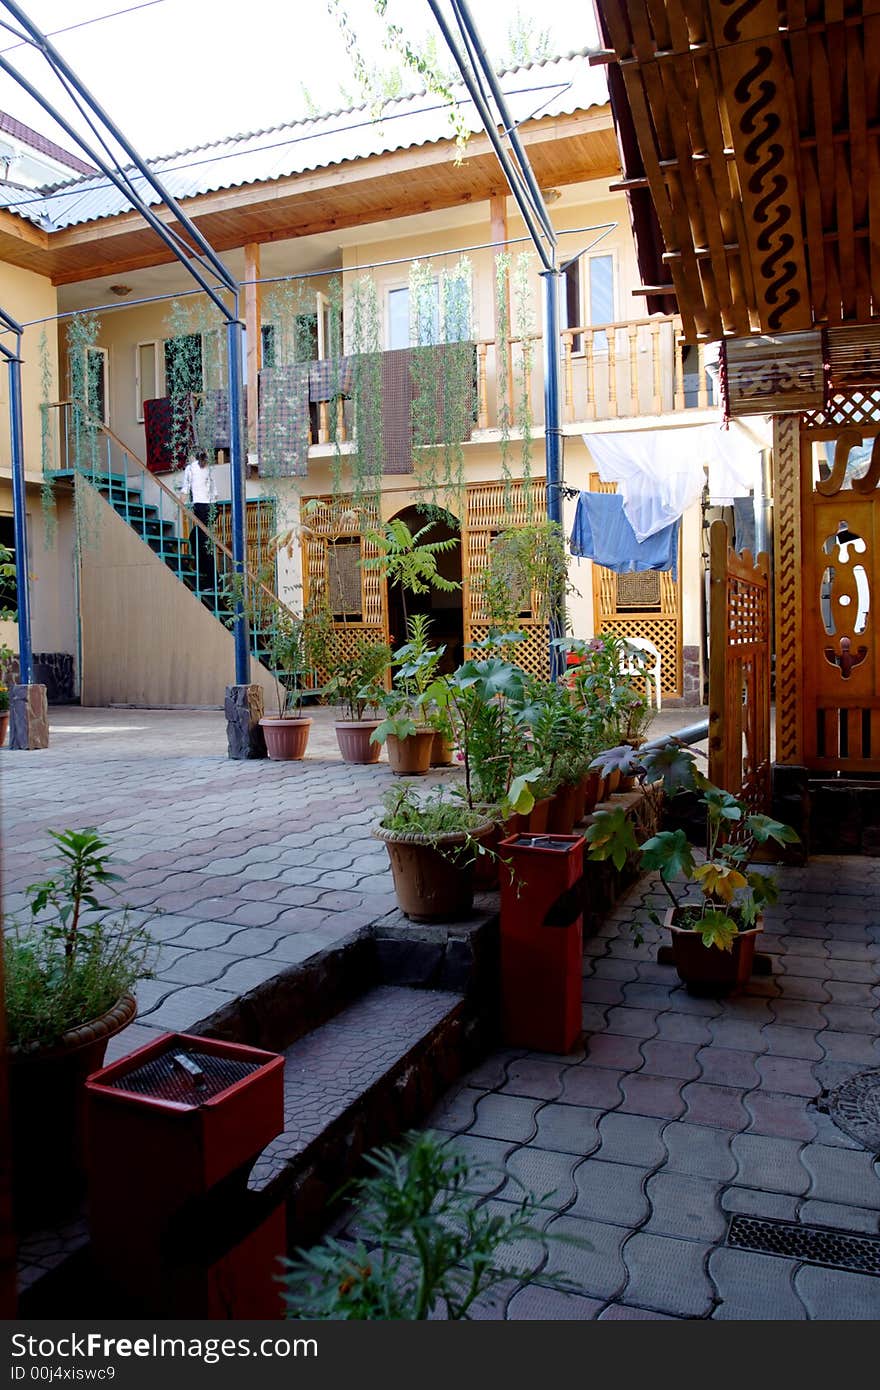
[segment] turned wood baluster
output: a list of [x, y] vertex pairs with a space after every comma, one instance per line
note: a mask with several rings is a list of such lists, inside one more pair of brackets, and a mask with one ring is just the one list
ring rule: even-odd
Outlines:
[[628, 325], [629, 353], [630, 391], [632, 414], [636, 416], [640, 414], [640, 400], [638, 370], [638, 327], [633, 324]]
[[685, 406], [683, 359], [684, 344], [681, 334], [681, 319], [675, 319], [673, 335], [674, 376], [675, 380], [674, 410], [683, 410]]
[[571, 423], [575, 418], [574, 405], [572, 353], [573, 349], [573, 333], [566, 329], [562, 334], [564, 374], [564, 395], [565, 421]]
[[661, 345], [660, 325], [654, 322], [651, 327], [651, 340], [653, 387], [653, 413], [657, 415], [662, 414]]
[[609, 409], [608, 418], [618, 418], [619, 412], [617, 393], [616, 368], [617, 364], [616, 357], [616, 330], [610, 326], [605, 333], [607, 345], [608, 373], [608, 403]]
[[489, 424], [487, 378], [487, 362], [488, 344], [481, 341], [478, 345], [478, 428], [487, 429]]
[[594, 344], [594, 330], [590, 329], [585, 332], [584, 340], [586, 360], [586, 419], [597, 419]]

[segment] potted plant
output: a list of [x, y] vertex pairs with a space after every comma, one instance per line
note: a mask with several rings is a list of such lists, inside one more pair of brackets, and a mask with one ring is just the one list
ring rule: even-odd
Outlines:
[[13, 924], [4, 943], [5, 998], [16, 1208], [23, 1223], [66, 1209], [81, 1192], [83, 1184], [82, 1082], [101, 1066], [108, 1040], [132, 1021], [137, 1011], [132, 991], [137, 979], [148, 977], [147, 959], [151, 944], [145, 926], [133, 921], [126, 906], [111, 910], [97, 895], [119, 879], [109, 868], [108, 845], [94, 830], [50, 832], [62, 861], [57, 874], [28, 888], [30, 922]]
[[434, 680], [438, 665], [445, 648], [431, 648], [428, 638], [430, 619], [425, 615], [414, 615], [407, 621], [408, 641], [393, 654], [393, 661], [397, 668], [392, 688], [381, 696], [380, 701], [385, 717], [371, 734], [371, 742], [386, 746], [391, 770], [398, 775], [420, 775], [428, 772], [434, 749], [435, 730], [426, 715], [427, 692]]
[[570, 834], [583, 809], [582, 779], [587, 749], [588, 722], [585, 713], [573, 700], [570, 691], [563, 685], [533, 679], [528, 682], [526, 698], [520, 717], [522, 725], [528, 728], [531, 739], [531, 757], [543, 768], [539, 786], [549, 794], [547, 829], [552, 833]]
[[4, 680], [0, 679], [0, 747], [5, 743], [7, 737], [10, 715], [9, 717], [10, 697], [9, 690]]
[[337, 661], [333, 673], [322, 692], [341, 706], [342, 716], [335, 724], [337, 741], [344, 761], [353, 764], [367, 764], [376, 762], [380, 754], [380, 745], [370, 740], [380, 721], [376, 718], [367, 718], [367, 711], [378, 709], [384, 690], [384, 679], [391, 660], [391, 650], [387, 644], [371, 642], [360, 636], [352, 654]]
[[265, 716], [260, 719], [269, 758], [275, 760], [302, 760], [305, 755], [313, 719], [303, 715], [304, 678], [312, 668], [307, 660], [306, 617], [299, 618], [288, 611], [278, 608], [272, 615], [271, 627], [265, 635], [267, 642], [266, 662], [272, 671], [275, 681], [278, 716]]
[[436, 788], [423, 800], [419, 800], [412, 786], [404, 785], [390, 789], [383, 801], [384, 810], [374, 835], [385, 843], [391, 865], [395, 890], [402, 912], [413, 921], [424, 922], [457, 920], [467, 915], [472, 906], [474, 863], [481, 849], [481, 840], [492, 831], [493, 821], [483, 813], [468, 805], [464, 798], [447, 796], [442, 787]]
[[662, 779], [667, 792], [693, 791], [706, 818], [706, 854], [697, 859], [684, 829], [662, 830], [639, 846], [631, 822], [623, 808], [599, 814], [587, 831], [588, 855], [593, 860], [611, 860], [620, 870], [630, 854], [637, 854], [643, 870], [657, 870], [670, 902], [663, 923], [670, 929], [676, 969], [692, 993], [722, 994], [746, 984], [751, 974], [757, 935], [761, 931], [763, 906], [776, 900], [777, 890], [773, 875], [752, 867], [756, 849], [773, 841], [781, 845], [798, 842], [798, 834], [790, 827], [767, 816], [751, 812], [745, 802], [713, 784], [698, 771], [691, 752], [671, 742], [638, 759], [630, 749], [630, 769], [648, 781]]

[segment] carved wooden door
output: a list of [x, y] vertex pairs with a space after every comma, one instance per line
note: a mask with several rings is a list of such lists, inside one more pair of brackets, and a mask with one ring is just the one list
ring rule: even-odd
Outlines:
[[816, 443], [806, 431], [802, 437], [803, 685], [803, 745], [806, 765], [826, 771], [880, 771], [880, 649], [877, 638], [877, 605], [880, 586], [880, 435], [863, 438], [863, 430], [847, 427], [829, 442]]

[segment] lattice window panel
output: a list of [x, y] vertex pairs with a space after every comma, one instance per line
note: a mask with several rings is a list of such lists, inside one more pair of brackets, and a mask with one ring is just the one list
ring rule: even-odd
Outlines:
[[876, 390], [865, 391], [854, 390], [843, 393], [835, 393], [822, 409], [803, 412], [802, 423], [805, 427], [826, 429], [850, 425], [859, 427], [880, 425], [880, 393]]
[[[465, 644], [475, 641], [476, 624], [489, 624], [481, 580], [487, 566], [491, 540], [500, 531], [532, 524], [545, 516], [546, 492], [544, 480], [535, 480], [528, 484], [501, 482], [468, 486], [466, 491], [465, 522], [462, 531], [463, 572], [464, 576], [463, 610]], [[482, 636], [489, 632], [487, 626], [482, 629]]]
[[681, 650], [678, 619], [674, 616], [650, 615], [634, 615], [630, 617], [617, 614], [611, 617], [597, 619], [597, 632], [602, 633], [608, 631], [624, 638], [637, 637], [648, 639], [656, 645], [661, 655], [661, 693], [671, 696], [679, 695], [682, 687]]
[[[380, 525], [378, 509], [374, 503], [356, 503], [352, 497], [303, 498], [303, 506], [312, 500], [322, 505], [305, 515], [302, 546], [304, 602], [328, 602], [333, 612], [333, 596], [329, 593], [328, 552], [331, 540], [359, 539], [361, 561], [378, 553], [375, 543], [368, 540], [366, 533]], [[378, 570], [365, 570], [361, 564], [360, 573], [361, 595], [360, 607], [361, 623], [335, 622], [334, 629], [344, 646], [352, 643], [351, 633], [367, 634], [377, 641], [387, 641], [387, 621], [383, 578]]]
[[[549, 631], [546, 624], [528, 623], [523, 625], [523, 629], [527, 634], [526, 640], [512, 646], [509, 652], [510, 659], [523, 669], [533, 675], [545, 680], [549, 679]], [[470, 635], [467, 640], [473, 643], [479, 642], [489, 635], [490, 628], [488, 624], [473, 624], [470, 629]]]

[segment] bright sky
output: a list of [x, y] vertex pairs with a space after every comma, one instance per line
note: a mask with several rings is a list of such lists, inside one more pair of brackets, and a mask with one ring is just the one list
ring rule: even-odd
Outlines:
[[[306, 114], [302, 86], [320, 108], [338, 108], [340, 82], [360, 99], [338, 24], [322, 0], [107, 0], [19, 0], [23, 9], [45, 32], [106, 16], [98, 22], [56, 36], [53, 41], [74, 70], [144, 156], [166, 154], [230, 134], [267, 128]], [[520, 14], [551, 33], [552, 51], [564, 53], [596, 43], [595, 21], [587, 5], [572, 4], [572, 0], [519, 0]], [[43, 58], [0, 30], [0, 52], [67, 116], [73, 108]], [[68, 147], [71, 142], [9, 76], [0, 72], [0, 108]], [[506, 51], [508, 26], [517, 6], [502, 0], [471, 0], [471, 11], [488, 50], [493, 56]], [[346, 8], [367, 60], [387, 67], [390, 60], [381, 52], [381, 23], [375, 18], [372, 0], [347, 0]], [[416, 41], [436, 32], [442, 60], [448, 55], [426, 0], [389, 0], [388, 13]], [[0, 21], [15, 22], [0, 0]]]

